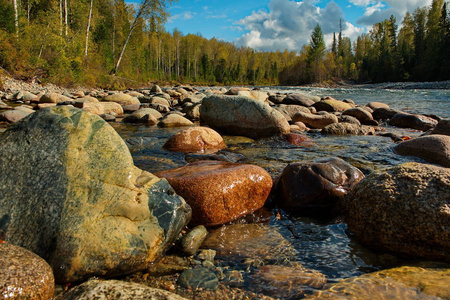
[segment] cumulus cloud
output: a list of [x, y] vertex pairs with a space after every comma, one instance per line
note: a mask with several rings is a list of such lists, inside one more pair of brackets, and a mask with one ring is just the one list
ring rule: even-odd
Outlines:
[[406, 12], [408, 11], [411, 13], [418, 7], [428, 6], [431, 5], [432, 0], [350, 0], [350, 2], [357, 6], [364, 7], [365, 11], [364, 15], [357, 20], [357, 24], [362, 25], [371, 26], [376, 23], [388, 19], [391, 15], [395, 16], [398, 21], [401, 22]]
[[193, 18], [195, 13], [189, 12], [191, 11], [187, 11], [180, 14], [177, 14], [170, 17], [169, 22], [172, 22], [179, 19], [184, 20], [189, 20]]
[[[237, 44], [251, 47], [258, 50], [269, 51], [282, 50], [286, 49], [299, 51], [302, 46], [309, 43], [311, 32], [318, 23], [320, 25], [327, 41], [331, 42], [332, 33], [339, 31], [339, 22], [344, 16], [341, 8], [333, 1], [329, 2], [326, 7], [322, 9], [316, 6], [314, 0], [304, 0], [299, 2], [287, 0], [272, 0], [269, 5], [269, 10], [255, 12], [251, 15], [237, 22], [235, 25], [242, 27], [248, 32], [237, 40]], [[344, 26], [346, 36], [356, 36], [364, 31], [345, 21]]]

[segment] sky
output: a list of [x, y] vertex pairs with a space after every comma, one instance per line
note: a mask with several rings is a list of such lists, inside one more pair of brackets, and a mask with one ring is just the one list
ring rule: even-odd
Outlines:
[[[309, 43], [311, 32], [317, 24], [321, 26], [327, 45], [331, 44], [333, 32], [339, 32], [339, 20], [343, 18], [343, 34], [354, 42], [358, 36], [366, 32], [376, 23], [388, 19], [391, 15], [395, 15], [399, 26], [407, 10], [412, 13], [416, 8], [431, 5], [432, 0], [304, 0], [300, 1], [290, 0], [178, 0], [169, 6], [170, 17], [165, 26], [167, 31], [172, 32], [175, 28], [185, 34], [199, 34], [208, 39], [214, 38], [234, 43], [238, 46], [246, 46], [263, 51], [290, 50], [299, 51], [304, 45]], [[128, 2], [139, 2], [138, 0]]]

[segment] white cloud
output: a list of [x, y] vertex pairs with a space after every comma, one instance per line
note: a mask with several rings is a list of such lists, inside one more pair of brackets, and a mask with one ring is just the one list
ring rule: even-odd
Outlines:
[[[344, 18], [342, 10], [334, 1], [329, 2], [326, 7], [322, 9], [314, 4], [318, 1], [310, 0], [304, 0], [299, 2], [287, 0], [271, 0], [269, 7], [269, 11], [258, 11], [234, 24], [239, 26], [244, 27], [247, 33], [237, 40], [237, 44], [247, 46], [259, 50], [269, 51], [289, 49], [299, 51], [304, 45], [309, 43], [311, 32], [318, 23], [320, 25], [327, 41], [331, 42], [332, 33], [339, 31], [339, 20]], [[362, 30], [346, 22], [344, 24], [344, 30], [348, 30], [349, 34], [362, 32]]]
[[411, 13], [418, 7], [428, 6], [431, 5], [432, 0], [348, 0], [354, 4], [365, 8], [364, 16], [360, 17], [357, 21], [358, 24], [363, 25], [370, 26], [378, 22], [388, 19], [391, 15], [395, 16], [399, 24], [407, 11]]
[[178, 14], [171, 16], [169, 22], [173, 22], [175, 20], [180, 20], [178, 19], [185, 20], [189, 20], [193, 18], [195, 13], [189, 12], [191, 11], [187, 11], [180, 14]]

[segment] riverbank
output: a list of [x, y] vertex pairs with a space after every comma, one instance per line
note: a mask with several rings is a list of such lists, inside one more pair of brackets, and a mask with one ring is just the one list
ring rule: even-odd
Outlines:
[[[401, 294], [413, 299], [430, 295], [447, 299], [445, 277], [450, 271], [449, 265], [423, 267], [419, 262], [431, 258], [442, 260], [436, 250], [445, 238], [448, 217], [442, 215], [441, 203], [430, 202], [448, 200], [448, 168], [430, 166], [422, 159], [399, 155], [392, 150], [405, 139], [418, 138], [427, 129], [437, 127], [439, 117], [414, 116], [398, 110], [405, 108], [434, 115], [447, 109], [449, 96], [439, 103], [425, 100], [422, 91], [365, 91], [360, 99], [341, 94], [336, 99], [313, 93], [320, 89], [311, 89], [304, 95], [299, 89], [279, 92], [262, 90], [211, 88], [154, 88], [124, 92], [104, 91], [59, 95], [36, 95], [7, 93], [4, 98], [7, 113], [19, 115], [34, 114], [2, 135], [0, 163], [0, 205], [3, 198], [6, 210], [0, 208], [0, 235], [0, 240], [17, 241], [18, 234], [8, 236], [9, 217], [20, 216], [9, 209], [21, 209], [24, 217], [11, 223], [25, 229], [24, 236], [37, 231], [50, 233], [38, 241], [56, 240], [50, 235], [62, 228], [75, 228], [58, 234], [72, 239], [83, 251], [73, 251], [66, 239], [58, 239], [58, 253], [52, 255], [62, 261], [51, 260], [58, 282], [79, 282], [91, 277], [112, 278], [163, 289], [190, 299], [322, 299], [333, 299], [334, 291], [355, 292], [355, 299], [370, 299], [386, 286], [386, 299]], [[180, 229], [180, 223], [167, 221], [162, 213], [179, 211], [187, 216], [186, 210], [157, 206], [175, 194], [151, 174], [168, 179], [173, 187], [192, 207], [196, 222]], [[150, 265], [136, 266], [142, 259], [135, 237], [148, 235], [140, 232], [141, 228], [155, 231], [152, 250], [160, 253], [179, 236], [183, 236], [165, 256]], [[206, 150], [212, 135], [197, 136], [190, 130], [201, 124], [217, 130], [224, 136], [214, 154]], [[240, 219], [242, 203], [263, 205], [256, 198], [258, 192], [270, 190], [264, 178], [273, 183], [273, 193], [261, 209]], [[55, 193], [72, 209], [70, 214], [51, 215], [45, 223], [41, 222], [42, 213], [34, 208], [48, 207], [44, 212], [53, 212]], [[343, 202], [350, 227], [340, 218], [322, 218], [335, 212], [330, 208], [347, 191], [357, 195]], [[134, 250], [129, 260], [121, 258], [115, 268], [116, 251], [111, 253], [112, 246], [121, 247], [128, 240]], [[82, 289], [91, 290], [103, 282], [89, 280], [60, 297], [68, 300]], [[185, 146], [173, 149], [168, 142], [181, 131], [188, 132]], [[164, 171], [185, 167], [188, 162], [192, 170], [182, 169], [184, 184], [176, 184], [174, 177]], [[442, 141], [442, 129], [425, 141], [421, 151], [433, 148], [432, 141]], [[146, 191], [150, 192], [148, 199], [162, 201], [149, 204], [156, 216], [140, 220], [148, 214]], [[360, 228], [369, 221], [374, 232], [368, 235], [377, 241], [369, 241]], [[161, 245], [161, 231], [172, 225], [170, 240]], [[304, 185], [294, 175], [302, 169], [311, 181]], [[122, 283], [120, 293], [131, 297], [134, 287]], [[188, 153], [181, 151], [187, 145], [204, 147], [200, 152]], [[199, 241], [193, 250], [182, 247], [191, 239]], [[234, 171], [230, 162], [248, 165], [246, 169]], [[198, 223], [205, 225], [202, 235], [194, 235]], [[78, 269], [64, 275], [59, 265]], [[205, 208], [211, 213], [211, 220], [201, 221]], [[39, 219], [39, 226], [29, 226], [32, 216]], [[69, 217], [86, 225], [73, 227]], [[201, 178], [187, 178], [191, 174], [202, 174], [211, 171]], [[72, 257], [81, 264], [63, 263]], [[321, 210], [321, 219], [315, 218], [314, 209]], [[441, 163], [447, 164], [449, 155], [444, 153]], [[26, 203], [22, 206], [8, 207], [12, 203]], [[320, 93], [331, 93], [333, 89], [321, 89]], [[443, 283], [436, 286], [434, 278], [440, 278]], [[63, 285], [58, 285], [58, 294], [63, 294]], [[395, 200], [389, 208], [385, 199]], [[143, 223], [133, 229], [134, 220]], [[384, 102], [385, 98], [393, 102], [391, 107]], [[415, 102], [430, 105], [424, 109]], [[243, 180], [250, 170], [250, 181]], [[99, 257], [92, 265], [90, 257]], [[223, 214], [222, 203], [229, 211]], [[56, 228], [55, 220], [64, 225]], [[432, 161], [440, 157], [436, 151]], [[235, 221], [221, 219], [232, 216]], [[357, 241], [364, 241], [367, 249]], [[54, 251], [44, 245], [43, 250]]]

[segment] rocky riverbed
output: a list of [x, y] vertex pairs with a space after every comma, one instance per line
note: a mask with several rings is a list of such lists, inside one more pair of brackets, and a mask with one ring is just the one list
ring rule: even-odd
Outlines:
[[[137, 90], [113, 91], [77, 89], [70, 90], [13, 81], [4, 79], [0, 116], [4, 132], [0, 136], [0, 248], [2, 265], [9, 266], [0, 270], [0, 294], [7, 298], [51, 299], [53, 293], [58, 299], [92, 299], [93, 295], [113, 299], [192, 299], [379, 299], [391, 298], [418, 299], [449, 299], [450, 258], [450, 121], [437, 115], [406, 112], [378, 102], [356, 105], [353, 101], [313, 96], [306, 93], [276, 93], [246, 88], [151, 87]], [[381, 168], [373, 167], [344, 155], [323, 158], [324, 141], [334, 141], [328, 153], [339, 153], [338, 142], [347, 139], [355, 143], [354, 148], [378, 138], [392, 145], [391, 157], [398, 157], [398, 162]], [[287, 152], [317, 153], [315, 159], [293, 161]], [[269, 159], [261, 160], [259, 149], [267, 151]], [[44, 265], [38, 272], [33, 271], [39, 263]]]

